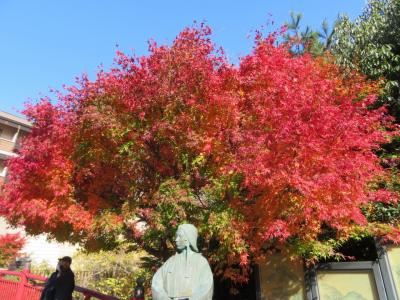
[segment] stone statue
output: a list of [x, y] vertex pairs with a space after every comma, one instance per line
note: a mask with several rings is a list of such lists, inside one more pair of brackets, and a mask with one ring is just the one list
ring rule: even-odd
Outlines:
[[155, 274], [152, 280], [152, 292], [153, 300], [211, 300], [213, 295], [213, 276], [207, 260], [198, 252], [197, 243], [198, 232], [195, 226], [191, 224], [183, 224], [178, 226], [175, 240], [177, 248], [177, 253], [168, 259]]

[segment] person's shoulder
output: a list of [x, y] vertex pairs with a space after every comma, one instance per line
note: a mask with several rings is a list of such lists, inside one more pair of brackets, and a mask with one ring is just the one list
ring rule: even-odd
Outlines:
[[56, 282], [58, 277], [57, 276], [57, 271], [52, 273], [51, 273], [46, 282], [46, 285], [50, 285], [48, 284], [52, 285]]
[[204, 262], [208, 264], [208, 262], [207, 258], [202, 255], [202, 254], [197, 252], [193, 252], [194, 256], [195, 254], [196, 259], [202, 262]]
[[179, 258], [177, 253], [171, 256], [164, 262], [162, 264], [159, 269], [160, 270], [167, 270], [177, 262], [175, 261]]
[[200, 258], [205, 259], [205, 257], [201, 254], [203, 253], [197, 252], [193, 252], [195, 251], [191, 252], [194, 253], [192, 254]]
[[165, 261], [164, 265], [165, 264], [167, 264], [172, 262], [179, 257], [179, 253], [176, 253], [172, 255]]
[[75, 276], [74, 272], [69, 268], [70, 269], [65, 270], [64, 275], [71, 278], [74, 278]]

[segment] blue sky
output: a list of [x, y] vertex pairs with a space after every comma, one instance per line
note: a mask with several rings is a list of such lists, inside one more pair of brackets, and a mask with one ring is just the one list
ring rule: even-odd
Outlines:
[[147, 41], [151, 38], [162, 44], [169, 44], [184, 27], [192, 24], [194, 20], [204, 21], [212, 27], [214, 41], [224, 48], [231, 62], [237, 62], [238, 57], [246, 55], [251, 50], [252, 40], [247, 36], [272, 19], [277, 24], [282, 24], [290, 18], [290, 11], [302, 12], [304, 17], [301, 24], [319, 27], [325, 17], [331, 24], [339, 13], [346, 13], [353, 18], [359, 15], [365, 5], [365, 0], [338, 0], [334, 1], [312, 0], [267, 0], [261, 1], [243, 0], [185, 1], [171, 0], [167, 1], [155, 0], [150, 1], [120, 0], [63, 0], [0, 0], [0, 110], [16, 114], [23, 109], [23, 103], [27, 101], [36, 101], [42, 95], [48, 95], [50, 88], [60, 89], [63, 84], [72, 85], [75, 77], [87, 72], [92, 79], [100, 63], [106, 67], [110, 66], [113, 60], [117, 43], [121, 51], [128, 52], [134, 50], [137, 55], [144, 55], [147, 50]]

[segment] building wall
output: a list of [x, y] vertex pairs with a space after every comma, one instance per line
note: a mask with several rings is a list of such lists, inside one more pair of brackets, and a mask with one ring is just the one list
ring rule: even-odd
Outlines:
[[[67, 255], [72, 256], [77, 249], [77, 247], [66, 243], [62, 244], [48, 241], [46, 235], [34, 236], [27, 236], [23, 229], [24, 228], [11, 228], [6, 222], [4, 218], [0, 218], [0, 234], [11, 233], [19, 232], [28, 239], [22, 252], [31, 258], [32, 262], [39, 263], [43, 261], [55, 266], [58, 258]], [[7, 175], [6, 160], [13, 156], [17, 156], [16, 151], [18, 149], [21, 139], [29, 133], [31, 126], [29, 122], [24, 119], [0, 111], [0, 189], [5, 180]]]
[[13, 141], [15, 135], [17, 131], [18, 130], [14, 127], [3, 124], [2, 125], [0, 131], [0, 139], [6, 140], [9, 141]]
[[52, 266], [56, 266], [58, 258], [65, 256], [71, 256], [77, 251], [78, 247], [74, 245], [67, 243], [58, 243], [48, 240], [46, 235], [44, 234], [37, 236], [27, 236], [22, 228], [11, 228], [7, 223], [4, 218], [0, 218], [0, 234], [9, 233], [19, 233], [26, 237], [26, 245], [22, 250], [22, 254], [29, 256], [32, 262], [37, 264], [40, 263], [45, 262]]

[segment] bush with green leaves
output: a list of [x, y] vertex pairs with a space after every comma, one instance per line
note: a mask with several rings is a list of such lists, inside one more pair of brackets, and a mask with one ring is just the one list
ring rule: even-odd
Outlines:
[[[75, 274], [76, 285], [87, 288], [109, 295], [115, 296], [122, 300], [129, 299], [134, 289], [137, 277], [144, 277], [148, 292], [149, 291], [150, 275], [142, 266], [142, 261], [143, 253], [133, 252], [126, 252], [125, 249], [118, 249], [113, 251], [102, 251], [91, 253], [78, 252], [73, 258], [72, 268]], [[31, 273], [39, 274], [48, 277], [51, 273], [55, 271], [55, 267], [51, 266], [46, 263], [32, 264]], [[83, 299], [80, 293], [74, 293], [74, 299]]]
[[362, 13], [355, 21], [351, 21], [347, 15], [342, 15], [339, 19], [335, 26], [333, 36], [332, 51], [336, 58], [339, 64], [345, 67], [358, 70], [365, 74], [371, 79], [384, 79], [384, 94], [381, 98], [380, 104], [388, 104], [391, 112], [399, 121], [400, 117], [399, 91], [400, 69], [400, 0], [370, 0]]

